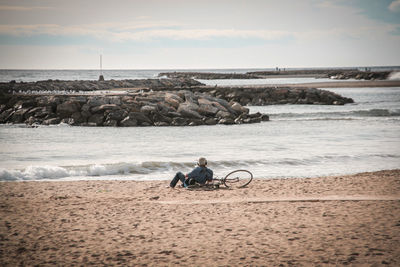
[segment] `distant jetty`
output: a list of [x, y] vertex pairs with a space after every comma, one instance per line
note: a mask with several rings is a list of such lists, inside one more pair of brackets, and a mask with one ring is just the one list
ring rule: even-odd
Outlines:
[[238, 73], [223, 73], [201, 72], [163, 72], [158, 75], [158, 77], [166, 77], [176, 79], [180, 78], [191, 79], [202, 79], [206, 80], [215, 79], [259, 79], [263, 78], [262, 76], [255, 74], [250, 74], [246, 73], [242, 74]]
[[73, 81], [59, 80], [48, 80], [33, 82], [21, 82], [11, 81], [7, 83], [0, 83], [0, 92], [4, 93], [41, 92], [55, 92], [70, 91], [70, 92], [106, 90], [122, 88], [133, 88], [138, 89], [142, 88], [159, 89], [166, 89], [199, 86], [205, 85], [195, 80], [183, 78], [179, 78], [175, 79], [136, 79], [114, 80], [106, 80], [102, 81], [90, 80], [77, 80]]
[[159, 77], [178, 78], [211, 80], [214, 79], [260, 79], [282, 77], [280, 78], [299, 77], [307, 77], [324, 78], [339, 79], [376, 80], [383, 80], [387, 79], [391, 72], [387, 71], [362, 71], [355, 69], [332, 69], [286, 70], [280, 69], [276, 71], [259, 71], [243, 73], [220, 73], [198, 72], [164, 72], [159, 74]]

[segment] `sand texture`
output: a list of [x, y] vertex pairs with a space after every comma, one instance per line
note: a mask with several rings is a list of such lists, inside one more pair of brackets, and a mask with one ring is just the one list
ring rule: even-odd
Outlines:
[[168, 181], [153, 181], [149, 182], [127, 181], [30, 182], [0, 182], [0, 266], [106, 266], [114, 265], [129, 266], [280, 266], [339, 266], [344, 265], [361, 266], [400, 266], [400, 170], [393, 170], [349, 176], [295, 179], [255, 180], [245, 189], [204, 191], [166, 188]]

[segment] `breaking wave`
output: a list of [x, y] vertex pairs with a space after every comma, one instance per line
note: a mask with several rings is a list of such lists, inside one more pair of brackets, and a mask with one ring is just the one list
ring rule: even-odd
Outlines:
[[393, 72], [389, 75], [388, 80], [400, 80], [400, 72]]
[[[141, 163], [128, 163], [98, 164], [79, 166], [30, 166], [24, 169], [9, 170], [0, 168], [0, 181], [55, 180], [64, 179], [68, 180], [91, 179], [118, 179], [122, 176], [135, 178], [149, 175], [153, 177], [168, 177], [168, 180], [176, 171], [188, 171], [195, 167], [195, 162], [159, 162], [149, 161]], [[303, 167], [332, 161], [345, 162], [349, 160], [357, 160], [359, 156], [328, 155], [323, 156], [317, 156], [310, 158], [280, 158], [257, 160], [228, 160], [214, 161], [210, 167], [213, 169], [215, 174], [225, 174], [233, 170], [245, 168], [252, 170], [259, 170], [258, 175], [265, 176], [260, 170], [267, 170], [270, 168], [286, 166], [288, 167], [295, 166]], [[400, 155], [386, 154], [378, 154], [376, 155], [368, 155], [368, 157], [389, 158], [400, 158]]]
[[366, 117], [396, 117], [400, 116], [400, 109], [369, 109], [367, 110], [355, 110], [343, 111], [321, 112], [316, 112], [294, 113], [282, 113], [270, 114], [271, 118], [282, 119], [297, 119], [320, 120], [349, 120]]

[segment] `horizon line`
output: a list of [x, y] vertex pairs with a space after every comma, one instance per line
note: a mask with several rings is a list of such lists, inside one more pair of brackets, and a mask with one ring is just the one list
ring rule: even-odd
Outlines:
[[[202, 68], [204, 67], [196, 68], [197, 67], [189, 68], [170, 68], [172, 67], [164, 68], [116, 68], [102, 69], [103, 71], [126, 70], [216, 70], [220, 69], [223, 70], [230, 69], [228, 70], [243, 69], [274, 69], [279, 68], [280, 70], [285, 69], [336, 69], [345, 68], [343, 69], [358, 68], [400, 68], [400, 64], [398, 65], [375, 65], [353, 66], [334, 66], [324, 67], [320, 66], [312, 67], [278, 67], [280, 66], [272, 67], [228, 67], [224, 68], [218, 67], [210, 67]], [[41, 71], [48, 70], [57, 70], [61, 71], [65, 70], [69, 71], [70, 70], [81, 70], [85, 71], [92, 70], [100, 70], [96, 68], [0, 68], [0, 71], [9, 70], [14, 71], [21, 71], [26, 70], [30, 71], [35, 70]]]

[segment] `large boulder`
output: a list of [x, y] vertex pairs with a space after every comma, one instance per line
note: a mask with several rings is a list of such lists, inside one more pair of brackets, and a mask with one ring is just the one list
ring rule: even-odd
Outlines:
[[21, 123], [25, 121], [24, 115], [26, 114], [29, 109], [30, 108], [23, 108], [21, 109], [20, 109], [14, 112], [12, 116], [11, 117], [12, 122], [15, 123]]
[[137, 126], [138, 124], [137, 120], [135, 118], [128, 116], [127, 117], [123, 119], [120, 123], [120, 126], [125, 127], [130, 127]]
[[200, 104], [198, 110], [198, 111], [201, 115], [208, 116], [214, 116], [218, 113], [219, 109], [216, 107], [212, 105], [208, 104]]
[[102, 114], [96, 113], [98, 114], [94, 114], [88, 118], [88, 123], [94, 124], [94, 125], [98, 126], [102, 126], [104, 121], [104, 115]]
[[185, 118], [179, 117], [175, 117], [172, 122], [171, 125], [176, 126], [185, 126], [189, 124], [189, 120]]
[[180, 103], [184, 102], [183, 101], [183, 99], [177, 95], [170, 93], [166, 93], [165, 96], [165, 102], [169, 104], [175, 108], [176, 110], [179, 107]]
[[238, 103], [237, 102], [233, 102], [231, 106], [234, 111], [240, 114], [244, 113], [248, 114], [249, 113], [249, 109], [244, 107]]
[[119, 122], [120, 121], [125, 118], [128, 114], [129, 113], [125, 110], [121, 109], [116, 109], [118, 110], [107, 110], [105, 113], [106, 119], [109, 120], [114, 120]]
[[140, 109], [140, 112], [143, 113], [147, 114], [148, 116], [148, 114], [157, 112], [158, 108], [157, 110], [157, 106], [153, 105], [144, 105], [146, 106], [142, 106]]
[[86, 122], [87, 118], [82, 115], [81, 112], [75, 112], [75, 113], [71, 115], [71, 117], [74, 121], [74, 123], [79, 124]]
[[203, 97], [199, 97], [198, 100], [198, 104], [201, 105], [212, 105], [212, 101], [208, 100], [208, 99]]
[[217, 120], [214, 118], [209, 118], [205, 119], [204, 123], [207, 125], [215, 125], [217, 124]]
[[8, 122], [14, 111], [11, 107], [10, 109], [8, 109], [4, 111], [0, 114], [0, 123], [3, 123]]
[[233, 116], [234, 115], [230, 113], [225, 111], [220, 110], [220, 111], [217, 112], [216, 117], [221, 118], [232, 118]]
[[202, 117], [198, 112], [188, 108], [187, 106], [182, 106], [180, 105], [178, 109], [178, 114], [179, 112], [182, 116], [183, 117], [198, 119], [201, 119]]
[[57, 114], [58, 114], [60, 118], [66, 118], [70, 117], [73, 113], [81, 111], [80, 110], [80, 106], [79, 102], [69, 100], [62, 103], [57, 106]]
[[99, 106], [107, 104], [109, 104], [109, 100], [108, 102], [107, 99], [108, 98], [97, 96], [93, 97], [90, 97], [87, 102], [87, 103], [90, 107]]
[[127, 115], [131, 118], [133, 118], [137, 121], [138, 125], [146, 126], [148, 125], [152, 125], [152, 121], [144, 114], [139, 112], [131, 112]]
[[197, 103], [189, 102], [185, 102], [180, 104], [177, 111], [180, 112], [181, 109], [186, 109], [191, 110], [197, 112], [198, 112], [199, 105], [195, 104]]
[[104, 105], [96, 106], [91, 108], [92, 113], [102, 113], [107, 110], [115, 110], [120, 109], [118, 108], [120, 107], [115, 104], [102, 104]]

